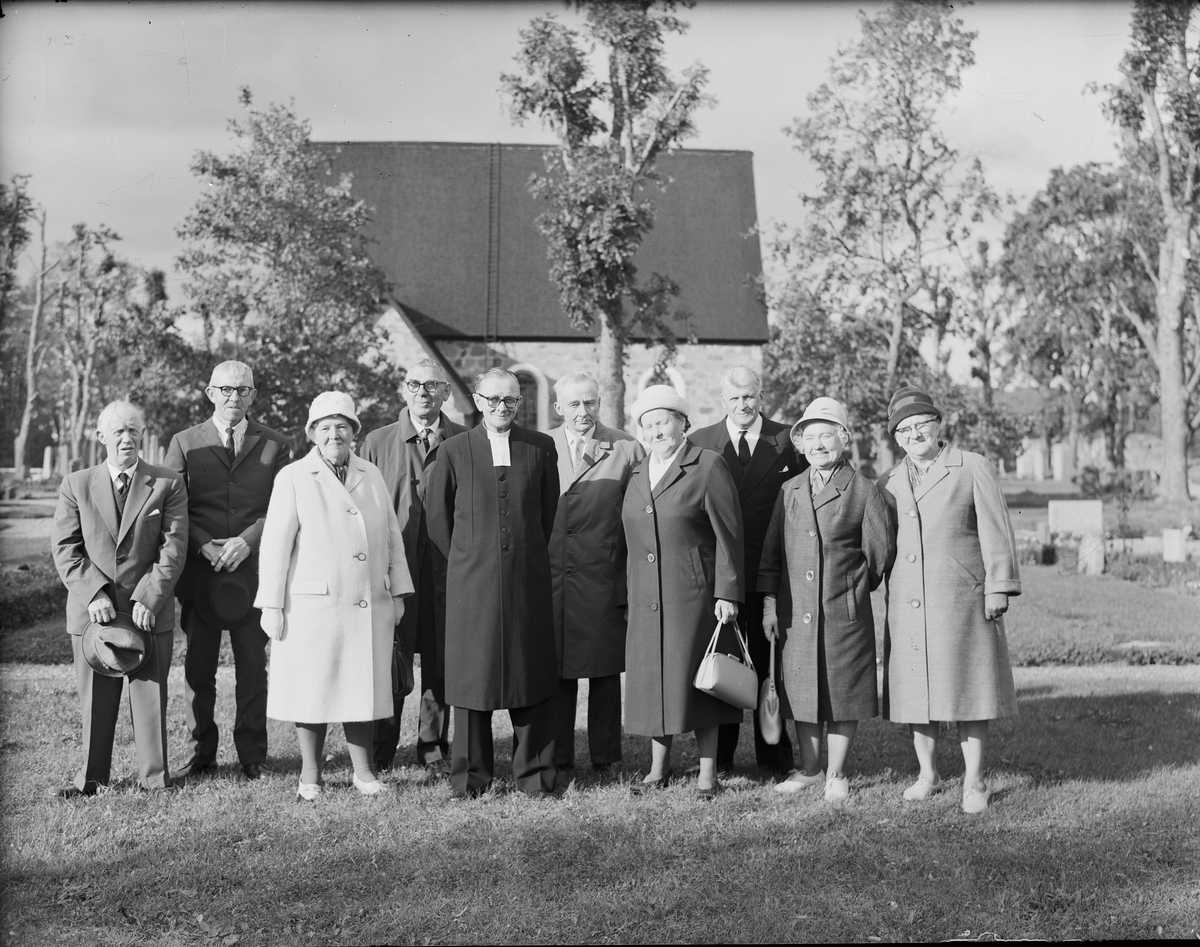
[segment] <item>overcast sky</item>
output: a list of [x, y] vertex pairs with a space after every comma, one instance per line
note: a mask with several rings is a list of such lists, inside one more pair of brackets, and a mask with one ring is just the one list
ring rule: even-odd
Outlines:
[[[0, 31], [0, 174], [30, 173], [32, 195], [48, 209], [51, 235], [64, 239], [75, 221], [107, 224], [123, 236], [123, 254], [172, 274], [179, 247], [174, 231], [201, 188], [187, 168], [197, 149], [230, 150], [226, 121], [240, 115], [236, 89], [249, 84], [259, 105], [292, 99], [297, 114], [310, 120], [316, 140], [395, 140], [536, 143], [552, 141], [543, 128], [512, 125], [499, 92], [499, 74], [512, 70], [519, 29], [542, 11], [574, 19], [561, 3], [384, 4], [316, 3], [4, 3]], [[1128, 38], [1129, 3], [1053, 3], [1038, 2], [982, 2], [961, 11], [967, 28], [978, 31], [975, 65], [944, 124], [955, 147], [982, 157], [992, 185], [1024, 202], [1044, 184], [1051, 168], [1114, 157], [1114, 134], [1100, 112], [1100, 97], [1083, 92], [1088, 82], [1113, 83]], [[823, 81], [835, 49], [858, 36], [858, 3], [700, 3], [685, 14], [691, 30], [669, 41], [669, 65], [678, 70], [698, 59], [710, 68], [716, 107], [701, 113], [692, 147], [751, 150], [754, 157], [760, 227], [801, 220], [799, 194], [814, 187], [813, 176], [781, 130], [805, 110], [805, 97]]]

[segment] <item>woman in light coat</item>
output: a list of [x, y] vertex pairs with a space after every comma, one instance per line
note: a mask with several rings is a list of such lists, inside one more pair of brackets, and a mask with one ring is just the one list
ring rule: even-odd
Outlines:
[[633, 471], [621, 510], [627, 548], [628, 626], [626, 644], [625, 730], [652, 738], [652, 767], [643, 781], [632, 786], [636, 795], [667, 786], [672, 776], [670, 761], [673, 735], [695, 731], [700, 759], [697, 792], [702, 799], [711, 799], [719, 789], [715, 762], [719, 724], [740, 722], [743, 711], [695, 688], [693, 682], [716, 623], [732, 623], [744, 598], [743, 527], [736, 486], [721, 454], [692, 445], [685, 437], [689, 404], [672, 387], [660, 385], [648, 387], [632, 408], [650, 453]]
[[388, 488], [378, 468], [352, 454], [352, 442], [360, 427], [351, 397], [341, 392], [324, 392], [311, 404], [305, 433], [315, 446], [307, 455], [277, 474], [260, 544], [259, 586], [255, 606], [262, 609], [262, 628], [272, 638], [267, 716], [295, 722], [303, 761], [297, 797], [311, 801], [321, 793], [321, 765], [328, 722], [342, 722], [354, 770], [353, 784], [360, 793], [373, 796], [384, 790], [372, 767], [374, 721], [393, 713], [391, 670], [394, 629], [403, 615], [403, 597], [413, 592], [401, 535]]
[[[784, 483], [765, 536], [757, 590], [764, 593], [764, 630], [769, 640], [782, 639], [780, 705], [782, 717], [794, 720], [802, 767], [774, 787], [783, 794], [823, 785], [826, 801], [841, 802], [849, 797], [849, 780], [845, 769], [859, 720], [878, 715], [875, 634], [870, 592], [880, 584], [895, 554], [895, 526], [879, 489], [850, 466], [844, 457], [851, 440], [845, 408], [833, 398], [816, 398], [790, 432], [795, 448], [809, 460], [810, 470]], [[828, 770], [819, 765], [823, 727], [827, 727]]]
[[908, 801], [922, 801], [942, 788], [936, 753], [939, 721], [957, 721], [960, 747], [964, 758], [963, 810], [972, 813], [987, 809], [990, 794], [982, 775], [988, 720], [1016, 715], [1015, 692], [1003, 620], [1010, 596], [1021, 594], [1015, 538], [1004, 497], [991, 464], [979, 454], [950, 447], [938, 439], [941, 414], [927, 393], [911, 386], [899, 389], [890, 401], [888, 425], [907, 457], [878, 481], [898, 519], [898, 556], [888, 579], [888, 609], [885, 645], [884, 717], [910, 726], [920, 769], [919, 779], [903, 793]]

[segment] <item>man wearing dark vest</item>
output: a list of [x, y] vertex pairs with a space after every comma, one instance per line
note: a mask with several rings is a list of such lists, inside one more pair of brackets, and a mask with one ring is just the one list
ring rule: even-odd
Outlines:
[[[232, 737], [244, 775], [253, 780], [264, 774], [267, 755], [267, 636], [260, 630], [260, 611], [249, 607], [257, 588], [257, 551], [276, 474], [290, 461], [290, 448], [283, 435], [246, 417], [256, 394], [252, 369], [239, 361], [225, 361], [215, 366], [205, 393], [214, 406], [213, 418], [173, 436], [163, 465], [183, 475], [188, 490], [189, 557], [176, 591], [188, 647], [184, 663], [186, 719], [189, 731], [190, 757], [176, 775], [196, 777], [210, 773], [215, 768], [219, 730], [214, 718], [217, 668], [223, 627], [228, 627], [235, 666], [235, 719]], [[223, 609], [218, 585], [232, 590], [245, 602], [244, 613], [224, 622], [218, 615]]]
[[[402, 391], [407, 403], [398, 420], [365, 436], [358, 454], [379, 468], [390, 490], [403, 537], [406, 556], [416, 594], [407, 601], [396, 644], [401, 651], [401, 659], [412, 661], [414, 654], [420, 655], [421, 685], [416, 753], [418, 762], [435, 778], [449, 778], [449, 718], [445, 698], [444, 642], [446, 595], [446, 559], [429, 538], [425, 510], [426, 493], [442, 442], [467, 429], [446, 417], [441, 410], [451, 391], [445, 369], [433, 358], [423, 358], [408, 367]], [[397, 752], [404, 697], [394, 699], [394, 717], [376, 721], [374, 759], [377, 768], [390, 768]]]
[[[747, 601], [738, 614], [740, 625], [748, 640], [749, 649], [761, 683], [769, 670], [769, 645], [762, 629], [762, 595], [755, 591], [763, 542], [775, 503], [783, 483], [807, 467], [807, 461], [797, 455], [789, 438], [789, 427], [761, 415], [762, 391], [758, 374], [745, 366], [734, 366], [722, 375], [721, 396], [727, 417], [688, 436], [696, 445], [722, 453], [737, 485], [743, 518]], [[760, 767], [780, 776], [793, 769], [793, 752], [786, 730], [774, 747], [763, 740], [757, 714], [753, 712], [756, 762]], [[716, 762], [719, 772], [731, 771], [740, 729], [738, 723], [720, 726]]]

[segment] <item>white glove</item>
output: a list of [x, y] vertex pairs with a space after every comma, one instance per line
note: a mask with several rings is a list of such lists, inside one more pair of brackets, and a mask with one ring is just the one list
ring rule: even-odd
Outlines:
[[773, 641], [777, 638], [778, 630], [777, 603], [777, 596], [772, 594], [764, 595], [763, 606], [763, 627], [764, 633], [768, 640]]
[[260, 627], [273, 640], [283, 640], [286, 632], [286, 621], [282, 608], [262, 608], [261, 613]]

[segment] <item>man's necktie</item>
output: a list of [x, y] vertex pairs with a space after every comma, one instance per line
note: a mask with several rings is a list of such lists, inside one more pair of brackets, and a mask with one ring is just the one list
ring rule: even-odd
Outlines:
[[584, 439], [581, 437], [576, 439], [573, 454], [573, 465], [576, 472], [580, 471], [583, 462], [584, 444]]
[[119, 513], [123, 514], [124, 509], [128, 493], [129, 479], [129, 475], [122, 471], [117, 477], [116, 486], [116, 500]]
[[748, 444], [745, 430], [741, 430], [740, 433], [738, 447], [738, 456], [740, 464], [744, 468], [750, 464], [751, 460], [751, 452]]
[[420, 433], [420, 438], [426, 457], [432, 449], [436, 446], [437, 440], [437, 434], [430, 428], [424, 428]]
[[236, 450], [233, 427], [231, 425], [227, 430], [227, 439], [225, 445], [225, 449], [231, 466], [236, 458]]

